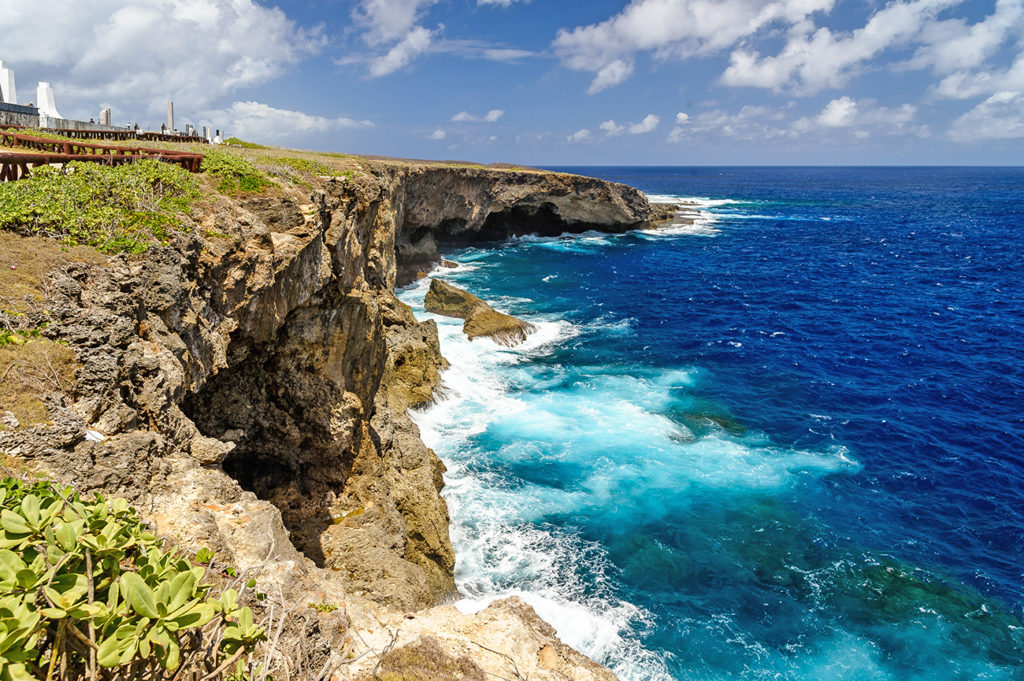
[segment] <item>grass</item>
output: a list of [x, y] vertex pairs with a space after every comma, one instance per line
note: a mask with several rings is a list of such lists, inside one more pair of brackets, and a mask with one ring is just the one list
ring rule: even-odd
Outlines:
[[[47, 396], [68, 394], [74, 384], [77, 365], [74, 353], [69, 347], [31, 334], [12, 334], [6, 337], [0, 332], [0, 412], [7, 411], [12, 412], [22, 428], [47, 423], [48, 417], [45, 402]], [[7, 427], [0, 423], [0, 429]]]
[[212, 148], [205, 151], [202, 167], [203, 172], [212, 176], [218, 180], [217, 191], [227, 195], [234, 195], [245, 192], [260, 192], [275, 185], [272, 181], [261, 171], [254, 166], [249, 160], [242, 156], [223, 149]]
[[173, 231], [182, 228], [183, 218], [190, 210], [190, 203], [200, 197], [198, 180], [182, 168], [153, 160], [143, 160], [135, 163], [117, 166], [72, 162], [63, 169], [46, 166], [38, 168], [26, 179], [0, 184], [0, 229], [51, 237], [71, 246], [85, 244], [106, 253], [142, 253], [155, 243], [168, 242]]
[[358, 681], [485, 681], [487, 675], [479, 666], [466, 656], [454, 657], [443, 650], [435, 637], [421, 637], [417, 642], [385, 652], [380, 658], [379, 663], [371, 675], [364, 677]]
[[226, 145], [232, 146], [236, 146], [248, 149], [267, 149], [267, 146], [251, 142], [246, 141], [236, 137], [231, 137], [224, 141]]

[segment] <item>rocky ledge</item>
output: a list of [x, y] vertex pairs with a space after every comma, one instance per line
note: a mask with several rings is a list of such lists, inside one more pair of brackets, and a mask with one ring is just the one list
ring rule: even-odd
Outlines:
[[[40, 282], [46, 301], [34, 307], [47, 336], [73, 349], [78, 365], [73, 385], [61, 384], [47, 398], [47, 422], [21, 429], [0, 426], [0, 453], [22, 465], [77, 487], [127, 497], [162, 534], [183, 546], [212, 548], [217, 561], [257, 575], [262, 588], [299, 607], [312, 603], [348, 604], [334, 613], [311, 613], [318, 632], [308, 645], [327, 651], [353, 650], [354, 634], [376, 628], [370, 624], [456, 599], [454, 561], [442, 488], [444, 465], [424, 443], [406, 412], [434, 400], [445, 364], [433, 322], [420, 322], [394, 295], [395, 286], [438, 264], [443, 244], [487, 241], [530, 232], [550, 234], [596, 229], [617, 232], [645, 225], [652, 212], [643, 194], [622, 185], [555, 173], [365, 162], [359, 175], [347, 180], [322, 178], [310, 196], [277, 189], [264, 196], [215, 201], [198, 215], [193, 229], [147, 255], [61, 263]], [[451, 624], [440, 644], [481, 655], [457, 632], [473, 628], [475, 641], [512, 658], [521, 669], [558, 669], [558, 678], [611, 678], [609, 673], [569, 650], [521, 603], [507, 603], [482, 619], [433, 610]], [[426, 633], [432, 627], [406, 626], [403, 631]], [[308, 623], [292, 636], [311, 636]]]
[[433, 278], [425, 298], [425, 309], [433, 313], [465, 320], [463, 331], [471, 341], [477, 338], [484, 337], [504, 346], [513, 346], [525, 340], [527, 336], [536, 329], [533, 325], [506, 314], [496, 311], [488, 304], [476, 296], [442, 280]]

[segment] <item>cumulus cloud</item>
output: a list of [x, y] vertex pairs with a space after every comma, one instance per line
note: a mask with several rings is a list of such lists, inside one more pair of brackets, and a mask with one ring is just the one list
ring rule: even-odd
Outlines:
[[279, 9], [265, 7], [251, 0], [92, 0], [83, 3], [60, 0], [13, 1], [0, 3], [0, 42], [5, 60], [52, 82], [64, 110], [93, 111], [100, 100], [113, 106], [117, 116], [159, 112], [171, 98], [188, 107], [202, 107], [238, 89], [262, 84], [283, 76], [291, 66], [324, 47], [323, 27], [301, 27]]
[[618, 124], [612, 119], [602, 122], [599, 127], [607, 136], [612, 137], [621, 135], [627, 133], [636, 135], [648, 133], [656, 129], [661, 120], [657, 115], [649, 114], [638, 123], [630, 123], [623, 125]]
[[926, 23], [940, 11], [956, 4], [959, 0], [913, 0], [909, 2], [893, 2], [874, 14], [863, 27], [846, 34], [833, 32], [827, 28], [812, 30], [813, 26], [807, 22], [791, 31], [786, 44], [777, 55], [766, 57], [742, 47], [731, 54], [729, 66], [720, 79], [725, 85], [769, 88], [777, 91], [789, 87], [803, 93], [813, 93], [825, 88], [841, 87], [866, 62], [887, 49], [906, 44], [919, 35]]
[[445, 139], [446, 135], [446, 130], [438, 128], [433, 131], [429, 137], [432, 140], [441, 140]]
[[944, 78], [935, 89], [936, 94], [943, 97], [958, 99], [964, 99], [1010, 91], [1024, 91], [1024, 53], [1023, 51], [1007, 69], [983, 69], [975, 71], [959, 71]]
[[682, 125], [686, 123], [689, 118], [688, 114], [681, 112], [676, 114], [675, 120], [678, 125]]
[[476, 116], [466, 111], [462, 111], [453, 116], [451, 120], [455, 122], [496, 122], [504, 115], [505, 111], [498, 109], [492, 109], [482, 116]]
[[[879, 66], [879, 58], [888, 54], [893, 60], [889, 66], [901, 69], [928, 69], [945, 78], [938, 91], [942, 96], [975, 96], [1009, 89], [1002, 83], [1016, 74], [984, 66], [1010, 41], [1024, 39], [1024, 2], [1020, 0], [996, 0], [992, 13], [971, 24], [964, 18], [942, 18], [950, 10], [968, 6], [967, 0], [893, 0], [870, 12], [863, 23], [841, 30], [822, 25], [837, 0], [632, 0], [623, 10], [602, 22], [560, 30], [551, 47], [565, 67], [593, 74], [587, 93], [595, 94], [625, 82], [635, 72], [639, 55], [649, 55], [655, 62], [678, 61], [719, 53], [729, 53], [729, 64], [718, 81], [728, 86], [764, 88], [806, 95], [843, 86], [860, 73]], [[781, 38], [781, 49], [774, 45]]]
[[1001, 44], [1021, 29], [1024, 24], [1024, 4], [1019, 0], [997, 0], [993, 14], [970, 26], [961, 18], [935, 21], [925, 25], [921, 32], [920, 38], [922, 43], [909, 63], [912, 68], [931, 68], [937, 73], [948, 74], [978, 67], [991, 57]]
[[438, 0], [361, 0], [352, 12], [352, 19], [364, 29], [363, 40], [372, 47], [402, 41], [416, 28], [419, 17]]
[[628, 131], [631, 134], [645, 134], [654, 131], [660, 122], [660, 119], [657, 115], [649, 114], [640, 122], [629, 126]]
[[435, 35], [434, 31], [421, 27], [415, 27], [400, 41], [383, 54], [370, 60], [369, 73], [372, 77], [378, 77], [392, 73], [404, 67], [416, 58], [428, 50]]
[[619, 125], [613, 120], [608, 120], [601, 123], [598, 127], [609, 136], [616, 136], [622, 134], [625, 130], [625, 126]]
[[774, 139], [789, 134], [785, 126], [786, 112], [782, 109], [764, 106], [745, 106], [735, 113], [731, 113], [722, 109], [715, 109], [692, 116], [687, 116], [682, 122], [677, 115], [677, 125], [670, 133], [666, 141], [678, 143], [700, 136], [717, 135], [745, 141], [757, 141]]
[[896, 107], [879, 106], [875, 100], [867, 99], [857, 100], [848, 96], [843, 96], [829, 101], [817, 116], [800, 118], [794, 121], [791, 129], [794, 134], [801, 134], [815, 130], [830, 130], [851, 129], [855, 136], [863, 138], [870, 136], [872, 131], [882, 134], [914, 134], [923, 138], [930, 134], [927, 126], [913, 126], [917, 110], [914, 105], [906, 104]]
[[948, 133], [950, 138], [958, 142], [967, 142], [1004, 139], [1024, 138], [1024, 92], [1000, 92], [989, 97], [974, 108], [955, 120]]
[[230, 108], [208, 111], [203, 114], [203, 119], [215, 124], [215, 127], [228, 130], [231, 135], [263, 143], [280, 144], [307, 138], [312, 135], [332, 132], [344, 129], [355, 129], [372, 127], [373, 123], [366, 120], [357, 120], [346, 117], [327, 117], [312, 115], [303, 112], [277, 108], [254, 101], [239, 101], [233, 103]]
[[571, 143], [576, 143], [583, 142], [587, 141], [591, 139], [591, 131], [588, 129], [581, 129], [567, 137], [567, 141]]
[[618, 14], [601, 23], [560, 30], [552, 46], [564, 65], [575, 70], [593, 72], [595, 76], [588, 91], [593, 94], [623, 82], [634, 70], [633, 55], [643, 52], [650, 53], [657, 59], [680, 59], [718, 52], [776, 22], [789, 25], [804, 21], [812, 13], [831, 9], [836, 0], [664, 0], [634, 0]]

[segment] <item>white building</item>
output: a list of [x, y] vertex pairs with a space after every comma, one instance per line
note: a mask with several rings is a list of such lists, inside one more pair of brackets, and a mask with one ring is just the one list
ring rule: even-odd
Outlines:
[[5, 67], [2, 61], [0, 61], [0, 101], [11, 104], [17, 104], [17, 98], [15, 84], [15, 79], [13, 70]]
[[45, 116], [51, 118], [61, 119], [63, 118], [56, 109], [53, 90], [49, 83], [42, 81], [38, 83], [36, 104], [39, 109], [40, 117]]

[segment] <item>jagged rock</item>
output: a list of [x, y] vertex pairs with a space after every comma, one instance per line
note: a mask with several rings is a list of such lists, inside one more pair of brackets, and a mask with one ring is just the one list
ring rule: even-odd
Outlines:
[[490, 307], [482, 299], [441, 279], [433, 278], [424, 300], [425, 309], [430, 312], [446, 316], [464, 319], [471, 317], [476, 310]]
[[[0, 452], [77, 489], [127, 497], [170, 542], [213, 548], [219, 563], [259, 572], [260, 588], [277, 588], [290, 603], [349, 601], [351, 609], [378, 607], [361, 601], [359, 594], [406, 613], [456, 598], [447, 506], [441, 496], [444, 465], [424, 443], [405, 410], [428, 403], [441, 391], [444, 366], [433, 322], [420, 322], [394, 296], [394, 286], [439, 262], [438, 242], [500, 239], [530, 230], [549, 234], [595, 228], [621, 232], [645, 223], [651, 211], [640, 193], [627, 187], [569, 175], [364, 161], [363, 172], [349, 181], [319, 180], [311, 198], [292, 187], [274, 189], [275, 195], [231, 201], [222, 197], [198, 209], [196, 230], [177, 232], [171, 242], [139, 256], [115, 256], [100, 262], [64, 263], [49, 274], [46, 336], [72, 348], [81, 367], [65, 404], [47, 402], [50, 423], [20, 430], [0, 428]], [[479, 641], [504, 640], [507, 631], [525, 632], [510, 656], [543, 681], [539, 652], [550, 644], [579, 681], [610, 677], [559, 642], [539, 619], [517, 607], [501, 616], [458, 616], [449, 644], [468, 626]], [[508, 342], [524, 337], [530, 326], [481, 304], [466, 319], [466, 332]], [[311, 645], [330, 649], [343, 629], [333, 622], [334, 637], [316, 634]], [[86, 430], [101, 432], [106, 439], [85, 439]], [[285, 633], [301, 639], [306, 630]]]
[[[437, 607], [418, 614], [411, 620], [398, 613], [349, 611], [357, 627], [364, 622], [367, 629], [353, 653], [357, 654], [415, 644], [428, 636], [433, 637], [444, 652], [455, 658], [466, 656], [482, 669], [489, 678], [514, 679], [530, 679], [536, 681], [616, 681], [614, 674], [559, 640], [553, 628], [541, 619], [532, 608], [519, 598], [513, 597], [496, 601], [475, 615], [466, 615], [451, 605]], [[367, 654], [352, 665], [349, 678], [359, 678], [360, 674], [373, 669], [376, 663], [373, 655]]]
[[434, 277], [425, 299], [425, 308], [430, 312], [447, 316], [464, 319], [463, 331], [470, 340], [480, 337], [487, 337], [502, 345], [512, 346], [525, 341], [527, 336], [536, 329], [533, 325], [506, 314], [495, 311], [491, 306], [476, 296]]
[[442, 259], [440, 264], [443, 267], [450, 269], [454, 269], [459, 267], [459, 263], [451, 260], [446, 259]]

